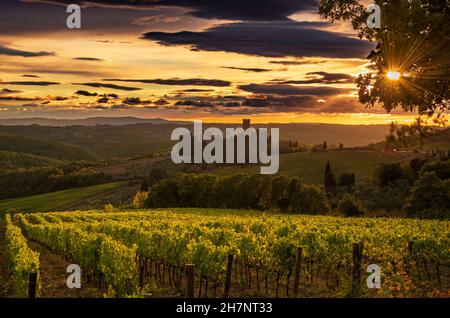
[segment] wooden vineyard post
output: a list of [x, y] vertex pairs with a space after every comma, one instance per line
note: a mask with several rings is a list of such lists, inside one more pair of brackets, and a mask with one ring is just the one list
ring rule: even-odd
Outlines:
[[186, 264], [186, 272], [187, 278], [186, 297], [189, 298], [194, 298], [195, 284], [195, 265], [193, 264]]
[[294, 297], [297, 297], [298, 293], [299, 286], [300, 280], [301, 265], [302, 255], [302, 248], [297, 248], [296, 257], [295, 273], [294, 280]]
[[411, 259], [413, 256], [413, 243], [412, 241], [408, 241], [408, 254]]
[[142, 289], [144, 285], [144, 277], [145, 271], [144, 271], [145, 269], [143, 264], [140, 260], [139, 264], [140, 262], [139, 271], [139, 287]]
[[361, 266], [363, 250], [363, 244], [362, 242], [360, 243], [353, 243], [353, 262], [352, 283], [352, 288], [351, 293], [354, 297], [359, 295], [361, 284]]
[[407, 274], [410, 275], [411, 264], [413, 259], [413, 252], [412, 254], [413, 247], [413, 243], [412, 241], [408, 241], [407, 250], [408, 248], [408, 257], [409, 257], [406, 268], [405, 269]]
[[29, 285], [28, 294], [28, 298], [34, 298], [36, 297], [37, 281], [37, 273], [35, 272], [31, 272], [29, 275]]
[[231, 282], [232, 270], [233, 259], [234, 257], [232, 253], [228, 254], [227, 264], [226, 273], [225, 283], [224, 294], [224, 298], [227, 298], [229, 295], [230, 286]]

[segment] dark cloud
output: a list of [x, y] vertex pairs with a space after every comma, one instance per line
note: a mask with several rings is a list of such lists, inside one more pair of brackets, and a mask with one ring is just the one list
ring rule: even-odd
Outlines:
[[40, 76], [36, 75], [29, 74], [26, 74], [22, 75], [22, 77], [29, 78], [40, 78]]
[[155, 101], [154, 100], [153, 104], [158, 106], [162, 106], [170, 104], [167, 100], [163, 99], [159, 99]]
[[133, 106], [148, 104], [152, 103], [151, 102], [150, 100], [142, 100], [138, 97], [126, 97], [122, 102], [123, 104]]
[[319, 102], [317, 97], [308, 95], [298, 96], [283, 96], [259, 94], [249, 97], [235, 96], [219, 97], [221, 96], [201, 99], [180, 100], [172, 106], [165, 108], [172, 109], [182, 109], [188, 111], [194, 111], [197, 109], [202, 108], [207, 112], [215, 113], [224, 115], [239, 114], [246, 114], [248, 115], [260, 113], [298, 112], [300, 113], [304, 112], [320, 114], [321, 113], [351, 113], [363, 111], [357, 97], [342, 97], [332, 96], [323, 101]]
[[342, 84], [355, 83], [355, 78], [349, 74], [341, 73], [329, 73], [322, 71], [312, 72], [307, 73], [309, 79], [301, 80], [295, 80], [283, 81], [277, 83], [279, 84]]
[[246, 22], [225, 24], [214, 27], [202, 32], [190, 32], [186, 31], [174, 33], [158, 32], [150, 32], [143, 35], [144, 39], [156, 41], [162, 45], [169, 46], [179, 45], [190, 46], [197, 50], [234, 52], [251, 55], [270, 57], [285, 57], [290, 56], [301, 57], [353, 58], [366, 56], [374, 46], [370, 42], [349, 37], [343, 34], [316, 29], [328, 24], [320, 22], [302, 22], [289, 21], [285, 22], [261, 23], [252, 23]]
[[187, 89], [183, 90], [177, 90], [176, 93], [193, 93], [210, 92], [214, 92], [214, 90], [210, 89]]
[[94, 42], [101, 43], [114, 43], [129, 44], [133, 43], [134, 42], [122, 41], [106, 40], [93, 40]]
[[265, 108], [269, 111], [283, 111], [288, 108], [290, 111], [298, 109], [305, 109], [314, 107], [317, 98], [310, 96], [279, 96], [259, 94], [252, 97], [233, 96], [221, 97], [220, 96], [208, 98], [198, 99], [181, 100], [172, 105], [175, 107], [183, 107], [183, 109], [194, 109], [197, 107], [221, 109], [222, 108], [231, 108], [235, 109], [246, 108], [261, 109]]
[[74, 60], [89, 61], [104, 61], [103, 59], [91, 57], [77, 57], [75, 58], [74, 59]]
[[240, 85], [239, 88], [245, 91], [250, 92], [256, 94], [283, 95], [287, 96], [298, 95], [324, 96], [328, 96], [345, 93], [351, 91], [351, 89], [345, 88], [332, 87], [318, 86], [298, 86], [283, 84], [249, 84], [247, 85]]
[[39, 99], [26, 97], [18, 96], [6, 96], [0, 95], [0, 100], [3, 101], [35, 101]]
[[221, 106], [233, 108], [235, 107], [239, 107], [243, 105], [239, 102], [235, 101], [225, 101], [227, 102], [223, 102], [222, 101]]
[[246, 98], [242, 104], [242, 106], [255, 107], [267, 107], [270, 105], [270, 101], [266, 98]]
[[284, 108], [290, 108], [291, 110], [294, 108], [298, 109], [303, 108], [312, 107], [316, 99], [311, 96], [296, 96], [276, 97], [268, 95], [270, 96], [266, 96], [254, 98], [246, 98], [242, 104], [242, 106], [253, 107], [268, 107], [277, 108], [277, 111], [281, 111]]
[[305, 59], [306, 60], [279, 60], [281, 61], [274, 60], [269, 62], [272, 64], [274, 64], [288, 66], [308, 65], [315, 64], [322, 64], [326, 62], [327, 61], [313, 61]]
[[245, 21], [270, 21], [287, 20], [289, 15], [302, 11], [309, 11], [317, 9], [317, 0], [212, 0], [208, 1], [202, 0], [143, 0], [139, 1], [131, 0], [123, 0], [125, 1], [113, 0], [40, 0], [43, 2], [50, 2], [64, 4], [76, 3], [80, 4], [115, 7], [142, 9], [148, 8], [153, 9], [159, 7], [179, 7], [189, 9], [188, 14], [197, 17], [209, 19], [241, 20]]
[[174, 78], [172, 79], [103, 79], [106, 81], [134, 82], [140, 83], [151, 84], [167, 85], [194, 86], [204, 86], [225, 87], [230, 86], [231, 82], [227, 81], [212, 79], [200, 79], [202, 78], [184, 79]]
[[37, 52], [26, 51], [17, 49], [10, 48], [2, 45], [0, 45], [0, 55], [18, 56], [23, 57], [34, 57], [51, 56], [56, 54], [52, 52], [47, 52], [43, 51]]
[[5, 88], [1, 90], [0, 91], [0, 95], [11, 94], [17, 93], [21, 93], [23, 91], [17, 90], [13, 90]]
[[58, 101], [64, 101], [69, 99], [68, 97], [58, 96], [57, 96], [53, 98], [53, 100]]
[[141, 90], [141, 88], [131, 87], [121, 86], [113, 84], [99, 83], [71, 83], [74, 85], [80, 85], [92, 87], [101, 88], [107, 88], [120, 90], [131, 91]]
[[66, 66], [66, 65], [63, 66], [59, 65], [53, 65], [54, 68], [50, 69], [51, 68], [47, 68], [35, 67], [26, 69], [22, 69], [21, 71], [26, 72], [36, 73], [51, 74], [65, 74], [81, 76], [96, 76], [101, 77], [105, 76], [106, 73], [93, 69], [84, 70], [82, 69], [68, 69], [62, 68]]
[[55, 85], [59, 85], [61, 84], [57, 82], [39, 81], [12, 81], [8, 82], [0, 82], [0, 84], [11, 85], [15, 85], [34, 86], [46, 86]]
[[[52, 101], [64, 101], [69, 99], [69, 97], [59, 96], [55, 96], [37, 97], [33, 97], [15, 96], [17, 95], [12, 96], [8, 94], [9, 95], [2, 95], [1, 92], [3, 91], [0, 91], [0, 100], [7, 101], [42, 101], [41, 104], [48, 104]], [[17, 91], [7, 90], [10, 92], [19, 92], [21, 91]]]
[[[6, 0], [2, 0], [0, 14], [0, 34], [5, 35], [24, 34], [28, 33], [39, 34], [47, 34], [51, 32], [65, 32], [68, 36], [72, 36], [74, 32], [79, 33], [87, 30], [96, 34], [103, 33], [128, 32], [140, 32], [144, 27], [132, 24], [133, 21], [143, 16], [154, 14], [151, 10], [118, 10], [114, 8], [103, 7], [93, 5], [83, 8], [82, 15], [82, 31], [77, 31], [66, 29], [66, 20], [68, 16], [64, 7], [54, 5], [50, 2], [65, 4], [80, 3], [80, 1], [66, 1]], [[118, 8], [124, 2], [118, 1], [111, 1], [117, 3], [114, 7]], [[133, 7], [138, 8], [138, 5], [132, 5]]]
[[[252, 98], [247, 98], [242, 105], [251, 110], [246, 112], [249, 114], [256, 113], [292, 112], [293, 111], [300, 113], [304, 112], [320, 114], [337, 113], [347, 113], [362, 112], [364, 110], [356, 97], [334, 97], [320, 103], [317, 102], [317, 98], [310, 96], [295, 96], [275, 97], [270, 95], [268, 96], [260, 96]], [[236, 111], [231, 112], [234, 114], [243, 113], [242, 107], [236, 107]], [[215, 108], [214, 110], [216, 113], [231, 114], [231, 113]]]
[[119, 96], [119, 95], [114, 93], [109, 93], [111, 94], [107, 94], [107, 97], [115, 99], [120, 97]]
[[239, 70], [249, 72], [254, 72], [259, 73], [264, 72], [268, 72], [272, 71], [271, 69], [257, 68], [249, 68], [235, 67], [231, 67], [223, 66], [222, 68], [226, 69]]
[[311, 108], [313, 107], [316, 100], [314, 97], [310, 96], [288, 96], [279, 98], [271, 96], [267, 97], [272, 100], [272, 105], [277, 107], [286, 108], [294, 108], [298, 109]]
[[179, 101], [175, 103], [175, 106], [185, 106], [202, 107], [213, 107], [216, 105], [213, 103], [208, 101], [200, 100], [182, 100], [184, 101]]
[[325, 103], [325, 104], [320, 110], [320, 112], [327, 113], [348, 113], [361, 112], [364, 110], [361, 103], [360, 104], [358, 98], [352, 98], [346, 97], [344, 98], [340, 98], [334, 99], [329, 102]]
[[[128, 106], [132, 106], [147, 105], [153, 103], [149, 100], [142, 100], [138, 97], [125, 97], [121, 102], [121, 104]], [[117, 99], [119, 96], [115, 94], [105, 94], [95, 102], [99, 104], [104, 104], [109, 103], [111, 95], [113, 95], [113, 97], [111, 98]]]
[[76, 95], [89, 96], [97, 96], [98, 94], [94, 92], [92, 93], [88, 91], [84, 90], [79, 90], [75, 92]]
[[140, 98], [136, 97], [128, 97], [126, 98], [122, 101], [122, 102], [127, 105], [138, 105], [142, 104], [142, 102]]
[[[300, 11], [309, 11], [317, 9], [317, 4], [315, 0], [226, 0], [204, 1], [198, 0], [189, 2], [191, 7], [195, 10], [190, 14], [203, 18], [212, 18], [233, 20], [256, 21], [267, 21], [286, 20], [291, 15]], [[186, 3], [186, 1], [179, 0], [178, 3]]]
[[106, 97], [102, 97], [98, 99], [97, 102], [98, 103], [102, 104], [103, 103], [108, 103], [109, 101], [110, 100]]
[[225, 100], [239, 101], [243, 101], [247, 98], [244, 96], [228, 95], [227, 96], [223, 96], [224, 101]]

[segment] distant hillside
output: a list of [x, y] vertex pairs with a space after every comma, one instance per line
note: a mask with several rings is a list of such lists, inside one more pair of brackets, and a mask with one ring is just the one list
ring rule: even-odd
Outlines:
[[152, 118], [148, 119], [132, 117], [93, 117], [82, 119], [62, 119], [40, 118], [20, 118], [0, 119], [0, 125], [15, 126], [39, 125], [44, 126], [68, 126], [79, 125], [84, 126], [107, 125], [125, 125], [146, 123], [157, 124], [165, 124], [170, 122], [164, 119], [156, 118]]
[[[450, 151], [450, 128], [436, 130], [430, 135], [420, 139], [417, 137], [410, 137], [406, 138], [407, 148], [403, 144], [398, 148], [401, 150], [412, 150], [417, 149], [433, 151], [432, 150], [446, 151]], [[378, 149], [380, 150], [386, 147], [386, 141], [382, 141], [371, 146], [374, 149]]]
[[167, 151], [171, 148], [172, 142], [170, 138], [171, 131], [177, 126], [172, 124], [163, 125], [151, 124], [136, 124], [134, 125], [119, 125], [111, 126], [107, 125], [99, 126], [75, 126], [55, 127], [34, 125], [28, 126], [0, 126], [0, 134], [18, 135], [68, 144], [74, 145], [82, 148], [104, 159], [117, 158], [124, 158], [140, 156], [155, 152]]
[[389, 132], [389, 125], [349, 125], [327, 124], [288, 124], [280, 125], [274, 124], [273, 127], [280, 127], [280, 138], [297, 140], [303, 143], [310, 145], [322, 144], [325, 140], [329, 146], [333, 146], [338, 147], [340, 143], [343, 143], [344, 147], [349, 147], [362, 146], [378, 142], [384, 139]]
[[62, 160], [81, 160], [94, 161], [99, 159], [99, 157], [87, 150], [73, 145], [26, 136], [0, 134], [0, 151], [4, 151], [28, 154]]
[[[302, 152], [298, 153], [282, 154], [280, 157], [279, 174], [287, 176], [297, 176], [303, 179], [304, 183], [315, 184], [323, 184], [324, 180], [324, 174], [326, 163], [330, 162], [332, 170], [336, 177], [343, 173], [355, 173], [357, 182], [367, 181], [372, 179], [377, 168], [382, 164], [411, 160], [419, 155], [410, 152], [391, 154], [386, 154], [376, 151], [370, 151], [344, 150], [346, 151]], [[235, 173], [259, 173], [261, 165], [241, 166], [236, 165], [229, 167], [221, 167], [214, 169], [207, 170], [208, 173], [219, 175], [229, 175]]]
[[450, 151], [450, 128], [448, 128], [434, 135], [427, 137], [424, 146], [425, 149], [434, 150]]
[[[101, 118], [102, 122], [115, 121], [115, 125], [81, 125], [59, 126], [24, 125], [16, 126], [0, 126], [0, 134], [25, 136], [68, 144], [75, 145], [91, 152], [104, 159], [137, 157], [152, 153], [169, 151], [174, 143], [170, 140], [171, 132], [176, 128], [181, 126], [193, 129], [192, 123], [175, 123], [164, 120], [165, 124], [145, 123], [124, 125], [129, 120], [142, 120], [138, 118]], [[325, 140], [329, 146], [337, 146], [342, 143], [347, 147], [363, 146], [382, 141], [389, 130], [388, 125], [360, 126], [335, 125], [325, 124], [272, 124], [268, 125], [251, 125], [256, 128], [265, 127], [278, 127], [280, 131], [280, 138], [295, 140], [308, 145], [322, 144]], [[213, 126], [223, 128], [241, 126], [237, 124], [205, 124], [204, 128]], [[100, 118], [87, 118], [84, 122], [98, 123]]]
[[19, 168], [33, 168], [53, 166], [57, 166], [61, 164], [61, 161], [45, 157], [22, 153], [6, 151], [0, 151], [0, 171], [3, 172], [15, 170]]

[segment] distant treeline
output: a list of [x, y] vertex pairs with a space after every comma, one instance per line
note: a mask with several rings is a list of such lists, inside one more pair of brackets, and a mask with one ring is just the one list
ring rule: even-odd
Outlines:
[[72, 188], [81, 187], [103, 183], [111, 181], [111, 177], [98, 172], [91, 168], [76, 164], [71, 164], [66, 166], [34, 169], [18, 169], [17, 171], [0, 174], [0, 199], [4, 199], [9, 198], [25, 196], [50, 192]]
[[146, 207], [198, 207], [271, 210], [277, 210], [289, 213], [323, 214], [329, 211], [329, 205], [325, 192], [316, 186], [306, 185], [297, 177], [259, 175], [237, 174], [221, 177], [208, 174], [184, 174], [176, 177], [167, 178], [157, 181], [150, 189], [146, 203]]
[[361, 213], [366, 210], [373, 212], [383, 212], [387, 215], [401, 212], [404, 216], [423, 218], [450, 218], [450, 155], [445, 154], [440, 157], [422, 159], [416, 158], [409, 161], [386, 164], [381, 164], [375, 173], [373, 180], [355, 185], [354, 178], [351, 174], [344, 174], [339, 177], [339, 184], [335, 179], [329, 164], [327, 164], [324, 184], [330, 204], [333, 208], [337, 208], [341, 200], [346, 196], [346, 202], [350, 197], [346, 195], [351, 194], [352, 198], [359, 207]]
[[325, 214], [331, 211], [348, 216], [358, 216], [366, 214], [381, 216], [395, 215], [422, 218], [450, 218], [450, 153], [441, 156], [380, 165], [372, 180], [356, 184], [354, 173], [344, 173], [335, 178], [330, 163], [326, 163], [323, 188], [305, 184], [297, 177], [237, 174], [220, 177], [208, 174], [185, 174], [169, 177], [166, 171], [158, 168], [153, 168], [142, 184], [141, 191], [136, 195], [134, 205], [139, 208], [148, 207], [199, 207], [272, 210], [288, 213]]

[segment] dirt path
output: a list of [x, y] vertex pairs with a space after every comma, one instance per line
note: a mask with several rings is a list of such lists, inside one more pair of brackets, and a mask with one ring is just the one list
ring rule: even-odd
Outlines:
[[[48, 249], [37, 243], [28, 241], [28, 244], [31, 249], [40, 253], [39, 261], [40, 261], [41, 288], [40, 295], [41, 298], [61, 298], [94, 297], [102, 297], [102, 293], [84, 282], [82, 282], [82, 288], [78, 289], [69, 289], [66, 285], [67, 274], [66, 273], [66, 269], [69, 264], [65, 260], [64, 258], [49, 251]], [[0, 234], [1, 238], [0, 243], [0, 298], [15, 297], [10, 274], [7, 268], [6, 258], [4, 244], [4, 228], [3, 225], [0, 229]]]
[[65, 298], [94, 297], [102, 297], [102, 294], [97, 289], [87, 285], [85, 282], [82, 282], [82, 287], [79, 289], [69, 289], [66, 284], [67, 277], [66, 269], [69, 264], [64, 258], [51, 252], [46, 248], [39, 244], [34, 242], [28, 242], [30, 248], [40, 253], [40, 264], [41, 286], [41, 293], [40, 297], [48, 298], [59, 297]]

